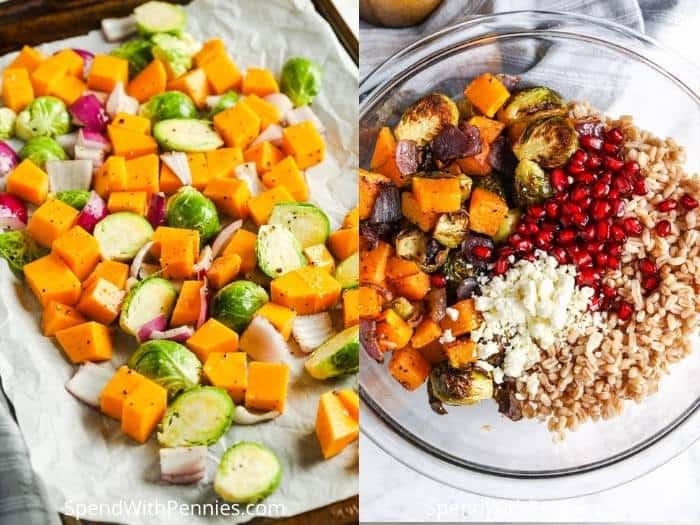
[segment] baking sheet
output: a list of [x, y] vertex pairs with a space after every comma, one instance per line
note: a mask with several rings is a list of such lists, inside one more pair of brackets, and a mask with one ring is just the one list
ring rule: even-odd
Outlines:
[[[75, 370], [52, 340], [40, 335], [40, 306], [25, 285], [13, 277], [4, 261], [0, 261], [0, 376], [30, 451], [32, 466], [47, 486], [50, 498], [58, 511], [92, 520], [137, 524], [208, 524], [245, 522], [256, 515], [289, 516], [313, 509], [357, 494], [358, 451], [356, 443], [335, 458], [324, 462], [313, 430], [318, 395], [333, 388], [356, 387], [356, 377], [321, 383], [310, 378], [303, 370], [303, 359], [290, 357], [290, 387], [287, 411], [275, 421], [249, 427], [233, 426], [221, 440], [209, 449], [206, 481], [194, 486], [180, 487], [159, 483], [158, 446], [154, 439], [141, 446], [124, 436], [117, 423], [76, 401], [63, 386]], [[332, 30], [314, 10], [310, 0], [196, 0], [187, 7], [189, 32], [199, 40], [220, 36], [239, 67], [264, 66], [278, 72], [286, 59], [292, 56], [307, 56], [322, 64], [325, 76], [324, 88], [312, 106], [326, 126], [327, 160], [308, 177], [312, 200], [328, 212], [335, 228], [357, 200], [357, 69], [336, 40]], [[280, 488], [258, 508], [216, 506], [211, 483], [220, 456], [227, 447], [240, 440], [260, 441], [273, 449], [282, 461], [284, 473]], [[98, 30], [90, 34], [40, 46], [44, 53], [71, 46], [104, 53], [115, 45], [106, 43]], [[135, 340], [119, 333], [115, 338], [114, 366], [121, 365], [136, 346]], [[0, 58], [0, 69], [6, 66], [15, 54]]]

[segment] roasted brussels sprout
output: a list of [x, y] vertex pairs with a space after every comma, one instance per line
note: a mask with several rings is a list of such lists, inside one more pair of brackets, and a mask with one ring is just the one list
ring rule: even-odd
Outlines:
[[427, 237], [419, 228], [410, 227], [401, 231], [396, 235], [395, 242], [395, 247], [396, 255], [402, 258], [418, 262], [424, 258], [427, 250]]
[[434, 239], [427, 240], [425, 257], [421, 261], [417, 261], [422, 270], [427, 273], [433, 273], [439, 270], [444, 265], [450, 250], [439, 243]]
[[450, 282], [456, 284], [467, 278], [476, 276], [478, 272], [477, 266], [467, 261], [461, 250], [451, 250], [443, 267], [443, 273]]
[[202, 244], [208, 240], [220, 230], [220, 224], [216, 207], [209, 199], [191, 186], [184, 186], [167, 201], [166, 217], [168, 226], [179, 228], [195, 229], [199, 231]]
[[413, 304], [404, 297], [399, 297], [391, 301], [390, 306], [402, 319], [407, 320], [413, 316], [415, 312], [415, 308]]
[[432, 93], [421, 98], [404, 112], [394, 131], [397, 140], [414, 140], [420, 147], [429, 142], [447, 125], [457, 126], [459, 118], [459, 111], [456, 104], [446, 95], [439, 93]]
[[564, 101], [559, 94], [549, 88], [540, 86], [522, 90], [512, 95], [508, 102], [500, 109], [497, 116], [498, 120], [508, 125], [520, 120], [555, 115], [563, 115], [566, 110]]
[[477, 114], [473, 105], [467, 98], [461, 98], [456, 101], [456, 103], [459, 113], [460, 120], [467, 120]]
[[301, 57], [296, 57], [288, 60], [283, 67], [280, 79], [280, 90], [289, 97], [296, 107], [310, 104], [320, 91], [323, 79], [323, 72], [320, 66], [313, 61], [309, 59]]
[[519, 209], [515, 208], [510, 208], [504, 220], [502, 221], [498, 231], [493, 238], [494, 242], [499, 243], [503, 242], [513, 233], [514, 233], [520, 219], [521, 213]]
[[490, 174], [485, 176], [474, 177], [472, 180], [473, 184], [472, 192], [474, 188], [482, 188], [487, 190], [500, 196], [501, 198], [506, 199], [508, 195], [508, 189], [503, 176], [495, 171]]
[[577, 133], [571, 121], [567, 118], [559, 116], [554, 116], [534, 120], [528, 123], [524, 130], [512, 145], [515, 156], [521, 161], [526, 159], [534, 161], [544, 168], [552, 168], [564, 165], [578, 147]]
[[459, 179], [460, 185], [461, 197], [463, 202], [469, 199], [471, 195], [472, 189], [474, 184], [472, 178], [465, 174], [461, 174], [456, 177]]
[[17, 118], [15, 126], [17, 136], [23, 140], [28, 140], [34, 137], [45, 136], [51, 137], [66, 134], [70, 129], [70, 117], [64, 102], [55, 97], [49, 96], [42, 96], [35, 99], [20, 112]]
[[162, 120], [180, 118], [197, 118], [197, 111], [193, 101], [190, 97], [183, 93], [178, 91], [166, 91], [166, 92], [153, 96], [144, 104], [140, 107], [139, 114], [144, 117], [149, 118], [153, 124]]
[[15, 124], [17, 116], [15, 112], [11, 109], [3, 106], [0, 110], [0, 139], [8, 139], [14, 135], [15, 128]]
[[38, 166], [43, 169], [47, 161], [52, 160], [64, 160], [68, 158], [63, 148], [53, 139], [47, 136], [37, 136], [28, 140], [19, 152], [20, 159], [29, 159]]
[[462, 209], [456, 212], [446, 213], [440, 215], [433, 231], [433, 238], [445, 246], [450, 248], [454, 248], [458, 247], [468, 234], [469, 216], [466, 210]]
[[450, 405], [472, 405], [493, 397], [493, 381], [489, 376], [473, 368], [463, 369], [456, 369], [451, 367], [446, 363], [440, 363], [432, 369], [429, 379], [433, 395], [443, 402]]
[[552, 196], [553, 192], [548, 174], [535, 162], [526, 159], [519, 162], [515, 170], [514, 183], [514, 197], [518, 206], [525, 208], [531, 205], [541, 203], [548, 198]]

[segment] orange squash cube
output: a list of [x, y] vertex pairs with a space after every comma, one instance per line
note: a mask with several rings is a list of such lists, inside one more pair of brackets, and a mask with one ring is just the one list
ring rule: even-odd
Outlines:
[[186, 342], [187, 347], [194, 352], [201, 361], [205, 362], [210, 354], [216, 352], [236, 352], [238, 349], [238, 334], [220, 322], [215, 319], [208, 319]]
[[126, 179], [125, 190], [133, 192], [145, 192], [149, 194], [155, 193], [159, 191], [159, 160], [157, 154], [148, 154], [126, 161]]
[[323, 269], [308, 266], [287, 273], [272, 281], [270, 287], [272, 302], [289, 308], [302, 315], [317, 313], [328, 309], [339, 299], [341, 291], [341, 285]]
[[96, 267], [83, 283], [83, 288], [90, 284], [91, 280], [99, 278], [105, 279], [113, 284], [120, 289], [124, 290], [130, 269], [128, 264], [116, 261], [106, 260], [98, 263]]
[[201, 67], [203, 69], [212, 92], [216, 94], [222, 94], [230, 90], [238, 90], [242, 80], [242, 76], [236, 65], [226, 53], [218, 53], [205, 62]]
[[344, 218], [342, 225], [342, 228], [359, 228], [359, 209], [356, 205], [355, 207], [348, 211], [348, 212]]
[[359, 421], [359, 397], [358, 393], [354, 390], [350, 389], [345, 389], [336, 392], [337, 396], [350, 415], [355, 421]]
[[295, 200], [302, 202], [309, 200], [309, 190], [303, 172], [300, 170], [292, 156], [288, 156], [272, 166], [267, 172], [263, 173], [262, 178], [263, 183], [269, 188], [280, 186], [284, 186], [289, 192]]
[[105, 200], [111, 192], [124, 191], [126, 184], [126, 162], [124, 157], [116, 155], [111, 155], [105, 161], [102, 166], [95, 171], [93, 178], [93, 189]]
[[4, 69], [2, 77], [2, 95], [4, 104], [16, 113], [22, 111], [34, 98], [34, 92], [32, 84], [30, 80], [29, 73], [26, 69]]
[[43, 306], [52, 300], [68, 305], [76, 305], [80, 296], [80, 282], [63, 261], [56, 254], [50, 254], [27, 264], [23, 268], [24, 275], [30, 288]]
[[439, 324], [431, 319], [424, 319], [416, 328], [411, 340], [411, 344], [414, 348], [418, 349], [438, 340], [442, 333], [442, 329]]
[[100, 252], [99, 245], [96, 239], [81, 227], [76, 225], [69, 230], [62, 234], [53, 242], [52, 247], [53, 252], [58, 254], [75, 275], [82, 281], [91, 273], [100, 260]]
[[62, 304], [50, 299], [44, 307], [42, 313], [42, 334], [48, 337], [52, 336], [59, 331], [85, 322], [86, 320], [74, 307]]
[[374, 172], [381, 174], [391, 179], [395, 185], [401, 188], [407, 185], [410, 181], [410, 176], [402, 174], [398, 168], [395, 160], [396, 146], [396, 141], [390, 128], [388, 127], [382, 127], [379, 131], [377, 136], [373, 153], [370, 163], [370, 169]]
[[183, 243], [190, 243], [195, 253], [195, 257], [199, 257], [199, 252], [200, 240], [199, 231], [190, 229], [159, 226], [155, 231], [152, 240], [155, 244], [152, 246], [151, 253], [158, 258], [161, 254], [161, 244], [166, 241], [175, 241]]
[[14, 69], [21, 68], [26, 69], [29, 73], [33, 72], [40, 63], [46, 59], [45, 55], [39, 51], [29, 46], [25, 45], [11, 63], [7, 67], [7, 69]]
[[490, 118], [494, 116], [496, 112], [506, 101], [510, 97], [510, 93], [500, 80], [496, 77], [489, 73], [484, 73], [473, 80], [464, 90], [464, 96], [468, 100], [485, 115]]
[[163, 162], [160, 166], [160, 174], [159, 185], [160, 191], [167, 195], [171, 195], [177, 192], [177, 190], [183, 186], [182, 180], [173, 173], [171, 169]]
[[328, 245], [330, 250], [334, 257], [340, 261], [342, 261], [359, 250], [359, 228], [355, 228], [341, 229], [331, 233], [328, 239]]
[[458, 178], [435, 178], [413, 177], [412, 182], [412, 192], [422, 212], [433, 213], [446, 213], [458, 211], [461, 206], [461, 190]]
[[408, 390], [415, 390], [425, 382], [429, 375], [432, 367], [419, 351], [409, 346], [397, 349], [393, 352], [388, 367], [390, 373], [402, 386]]
[[476, 188], [472, 193], [469, 210], [469, 226], [470, 230], [492, 236], [497, 233], [507, 214], [508, 210], [508, 205], [499, 195], [483, 188]]
[[470, 364], [471, 363], [476, 362], [477, 358], [475, 344], [473, 340], [457, 340], [452, 343], [444, 345], [445, 352], [452, 368], [461, 368]]
[[114, 192], [109, 195], [107, 206], [110, 213], [114, 213], [122, 211], [128, 211], [143, 216], [146, 214], [148, 195], [145, 191], [139, 191], [135, 192]]
[[325, 143], [317, 129], [310, 121], [302, 121], [304, 122], [283, 128], [283, 148], [287, 154], [293, 156], [299, 168], [304, 170], [323, 161], [325, 157]]
[[123, 432], [133, 439], [140, 443], [145, 443], [153, 432], [165, 413], [167, 406], [167, 390], [160, 385], [149, 379], [145, 379], [124, 399], [121, 420], [121, 427]]
[[419, 202], [411, 191], [406, 191], [401, 194], [401, 202], [402, 214], [406, 219], [420, 228], [423, 232], [428, 232], [433, 230], [441, 214], [436, 212], [424, 212], [421, 208]]
[[191, 277], [194, 272], [194, 265], [196, 261], [196, 255], [192, 243], [168, 239], [160, 242], [160, 263], [163, 270], [163, 274], [166, 278], [181, 279], [185, 279]]
[[265, 141], [252, 146], [244, 151], [244, 158], [245, 162], [251, 162], [255, 163], [258, 174], [263, 174], [271, 169], [276, 164], [284, 158], [283, 152], [269, 142]]
[[203, 284], [201, 281], [191, 280], [184, 281], [176, 302], [169, 324], [173, 327], [185, 325], [194, 325], [198, 320], [200, 312], [201, 295], [200, 291]]
[[263, 97], [270, 94], [279, 92], [279, 87], [271, 71], [263, 68], [248, 68], [242, 83], [241, 92], [246, 95], [254, 94]]
[[[209, 94], [209, 83], [205, 72], [202, 68], [197, 68], [169, 82], [167, 86], [167, 90], [173, 90], [182, 92], [188, 95], [199, 109], [206, 107], [206, 99]], [[168, 72], [170, 79], [172, 73]]]
[[62, 100], [65, 104], [69, 106], [82, 96], [87, 89], [87, 85], [80, 79], [71, 75], [65, 75], [51, 83], [48, 89], [48, 94], [56, 97]]
[[279, 123], [282, 117], [276, 107], [265, 100], [254, 94], [250, 94], [241, 102], [249, 107], [261, 118], [261, 129], [264, 129], [270, 125]]
[[96, 55], [91, 66], [87, 81], [89, 88], [99, 91], [111, 92], [119, 81], [125, 86], [128, 86], [128, 61], [120, 58], [109, 55]]
[[31, 237], [43, 246], [50, 248], [55, 240], [61, 235], [69, 230], [74, 224], [77, 219], [78, 211], [63, 202], [56, 199], [52, 199], [47, 201], [38, 208], [29, 220], [27, 231]]
[[232, 281], [238, 275], [240, 268], [241, 260], [240, 256], [234, 254], [227, 256], [221, 256], [216, 258], [207, 272], [207, 276], [212, 287], [216, 289], [220, 289]]
[[247, 354], [244, 352], [213, 352], [208, 355], [203, 367], [204, 374], [212, 385], [223, 388], [227, 391], [235, 403], [242, 403], [245, 398], [245, 394], [247, 387]]
[[440, 325], [443, 330], [451, 330], [452, 335], [456, 337], [462, 335], [469, 333], [478, 326], [478, 315], [474, 305], [474, 299], [464, 299], [451, 306], [459, 312], [456, 320], [452, 320], [449, 316], [445, 316], [440, 322]]
[[48, 194], [49, 184], [48, 175], [28, 158], [18, 164], [15, 168], [8, 176], [6, 180], [6, 191], [19, 197], [35, 205], [41, 205], [46, 199]]
[[216, 130], [221, 136], [227, 146], [239, 148], [245, 150], [259, 134], [261, 129], [261, 119], [249, 106], [239, 101], [233, 106], [221, 112], [214, 116], [214, 126]]
[[373, 249], [369, 250], [362, 250], [360, 260], [360, 284], [369, 284], [382, 285], [386, 277], [386, 272], [389, 258], [393, 252], [393, 248], [390, 244], [379, 241]]
[[237, 255], [241, 258], [240, 268], [240, 272], [245, 274], [253, 270], [257, 265], [257, 258], [255, 249], [257, 238], [256, 234], [247, 230], [239, 229], [232, 236], [223, 253], [224, 256]]
[[359, 323], [360, 315], [359, 305], [360, 297], [360, 288], [353, 288], [344, 291], [342, 296], [343, 302], [343, 320], [345, 328], [355, 325]]
[[292, 309], [269, 302], [264, 304], [261, 308], [256, 311], [254, 315], [263, 317], [269, 321], [280, 333], [287, 341], [290, 337], [296, 313]]
[[126, 366], [122, 366], [117, 371], [104, 388], [100, 395], [100, 409], [102, 413], [117, 420], [121, 420], [122, 416], [124, 401], [136, 388], [148, 379], [144, 376]]
[[319, 244], [310, 246], [303, 249], [304, 254], [307, 258], [309, 263], [311, 266], [323, 269], [332, 275], [335, 271], [335, 260], [324, 244]]
[[204, 43], [201, 48], [193, 57], [193, 61], [196, 67], [202, 67], [206, 62], [222, 53], [226, 53], [225, 43], [219, 38], [212, 38]]
[[383, 313], [376, 327], [378, 345], [382, 351], [390, 351], [405, 347], [409, 342], [413, 333], [412, 328], [392, 309], [386, 309]]
[[233, 178], [225, 177], [219, 177], [211, 180], [207, 185], [204, 194], [214, 202], [219, 210], [232, 217], [244, 219], [249, 215], [248, 203], [250, 196], [250, 192], [245, 181]]
[[192, 180], [192, 186], [201, 191], [205, 188], [209, 181], [210, 177], [205, 153], [199, 152], [194, 152], [192, 153], [187, 153], [187, 158]]
[[409, 300], [414, 301], [422, 300], [431, 289], [430, 277], [427, 273], [420, 271], [414, 274], [401, 277], [390, 282], [399, 295], [404, 297]]
[[58, 331], [55, 335], [60, 345], [71, 362], [75, 364], [82, 363], [88, 361], [103, 361], [111, 359], [112, 355], [112, 345], [109, 328], [96, 322], [90, 321]]
[[118, 126], [108, 125], [107, 128], [109, 138], [112, 145], [114, 155], [130, 159], [150, 154], [156, 154], [158, 151], [158, 144], [151, 136]]
[[291, 194], [284, 186], [276, 186], [248, 200], [248, 207], [251, 217], [255, 223], [259, 226], [266, 223], [273, 209], [276, 204], [296, 201]]
[[51, 57], [39, 64], [30, 75], [30, 79], [35, 97], [48, 95], [51, 85], [67, 74], [67, 69], [66, 65], [55, 60]]
[[235, 168], [244, 162], [243, 158], [243, 154], [240, 148], [230, 148], [226, 147], [209, 151], [205, 153], [206, 157], [206, 163], [209, 174], [209, 180], [221, 177], [233, 177]]
[[366, 319], [377, 319], [381, 314], [383, 306], [386, 301], [384, 297], [376, 288], [364, 286], [359, 286], [359, 293], [360, 297], [359, 302], [359, 317]]
[[141, 116], [124, 113], [117, 113], [111, 122], [112, 126], [132, 131], [137, 133], [151, 135], [151, 123], [150, 119]]
[[366, 219], [371, 215], [377, 195], [382, 187], [386, 184], [391, 183], [391, 179], [382, 175], [377, 173], [373, 173], [360, 169], [359, 172], [359, 218], [362, 220]]
[[48, 58], [48, 60], [64, 66], [67, 74], [80, 78], [83, 78], [84, 61], [80, 55], [71, 49], [64, 49]]
[[324, 458], [328, 459], [338, 454], [347, 446], [359, 437], [359, 426], [357, 422], [350, 414], [334, 391], [329, 391], [322, 395], [319, 400], [315, 424], [316, 433]]
[[245, 407], [255, 410], [284, 412], [289, 378], [289, 369], [286, 364], [254, 361], [249, 364], [248, 371], [248, 384], [245, 396]]
[[141, 103], [145, 103], [152, 97], [164, 92], [167, 84], [167, 74], [165, 66], [162, 61], [155, 59], [142, 70], [129, 84], [126, 90], [128, 95], [136, 99]]
[[109, 281], [102, 278], [98, 277], [91, 280], [90, 284], [84, 288], [77, 306], [78, 311], [90, 319], [106, 325], [111, 324], [119, 315], [122, 303], [125, 296], [126, 292]]

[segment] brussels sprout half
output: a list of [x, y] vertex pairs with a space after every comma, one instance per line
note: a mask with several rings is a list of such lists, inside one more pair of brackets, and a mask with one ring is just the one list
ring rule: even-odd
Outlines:
[[472, 405], [493, 397], [493, 381], [489, 376], [473, 368], [463, 369], [456, 369], [451, 367], [446, 363], [441, 363], [432, 369], [429, 379], [433, 395], [441, 401], [450, 405]]
[[6, 139], [10, 138], [14, 135], [15, 129], [15, 124], [17, 116], [15, 112], [11, 109], [3, 106], [0, 110], [0, 139]]
[[157, 33], [152, 38], [153, 45], [152, 50], [153, 57], [163, 61], [172, 77], [176, 78], [184, 74], [190, 69], [192, 62], [192, 56], [201, 48], [201, 44], [186, 34], [174, 35], [163, 33]]
[[151, 379], [165, 388], [168, 392], [168, 396], [172, 398], [179, 392], [197, 385], [200, 381], [202, 366], [197, 356], [184, 346], [176, 342], [168, 340], [152, 340], [144, 343], [133, 353], [128, 362], [130, 368]]
[[498, 120], [508, 125], [520, 120], [546, 116], [561, 115], [565, 113], [565, 105], [564, 101], [560, 95], [549, 88], [540, 86], [522, 90], [512, 95], [508, 102], [499, 111], [497, 115]]
[[421, 98], [404, 112], [394, 131], [397, 140], [413, 140], [420, 146], [424, 145], [430, 141], [447, 125], [457, 126], [459, 118], [459, 110], [457, 106], [447, 95], [440, 93], [432, 93]]
[[22, 160], [29, 159], [38, 166], [43, 169], [47, 161], [52, 160], [64, 160], [68, 158], [64, 149], [53, 139], [47, 136], [39, 136], [29, 139], [19, 152], [19, 156]]
[[469, 231], [469, 216], [466, 210], [462, 209], [456, 212], [446, 213], [440, 215], [433, 231], [433, 238], [445, 246], [451, 248], [457, 248], [466, 237]]
[[140, 107], [139, 114], [150, 119], [152, 124], [163, 120], [179, 118], [197, 118], [197, 110], [193, 101], [184, 93], [177, 91], [167, 91], [150, 98], [145, 104]]
[[516, 167], [514, 179], [514, 198], [517, 205], [522, 208], [526, 208], [531, 205], [541, 203], [553, 195], [553, 191], [551, 185], [549, 176], [537, 163], [530, 160], [525, 159], [520, 161]]
[[564, 117], [554, 116], [534, 120], [528, 123], [524, 130], [513, 144], [513, 152], [520, 162], [525, 159], [534, 161], [544, 168], [552, 168], [564, 165], [578, 147], [578, 140], [576, 131], [570, 120]]
[[119, 46], [111, 50], [110, 55], [127, 60], [129, 64], [129, 77], [132, 78], [142, 71], [153, 59], [152, 49], [153, 45], [150, 39], [138, 37], [125, 42]]
[[23, 266], [47, 254], [48, 250], [38, 245], [26, 234], [26, 230], [19, 230], [2, 233], [0, 233], [0, 257], [6, 260], [11, 270], [18, 276], [22, 275]]
[[45, 136], [51, 137], [65, 134], [69, 132], [70, 128], [70, 117], [64, 102], [55, 97], [49, 96], [42, 96], [35, 99], [22, 111], [18, 115], [15, 126], [17, 136], [24, 140], [30, 140], [31, 138]]

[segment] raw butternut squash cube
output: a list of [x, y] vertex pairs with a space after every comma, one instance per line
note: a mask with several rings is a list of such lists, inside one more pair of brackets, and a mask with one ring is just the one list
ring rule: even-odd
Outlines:
[[31, 237], [43, 246], [50, 248], [55, 240], [61, 235], [69, 230], [74, 224], [77, 219], [78, 211], [61, 201], [56, 199], [52, 199], [47, 201], [38, 208], [29, 220], [27, 231]]
[[234, 178], [224, 177], [219, 177], [211, 180], [207, 185], [204, 191], [204, 195], [211, 199], [216, 205], [217, 209], [230, 216], [236, 218], [244, 219], [249, 215], [248, 203], [250, 196], [250, 192], [245, 181]]
[[194, 272], [194, 265], [196, 261], [196, 257], [193, 245], [189, 242], [182, 242], [179, 240], [166, 239], [160, 243], [160, 263], [163, 270], [163, 274], [166, 278], [181, 279], [190, 278]]
[[433, 213], [445, 213], [458, 211], [461, 206], [461, 192], [459, 180], [456, 178], [435, 178], [413, 177], [412, 182], [412, 192], [422, 212]]
[[489, 118], [493, 117], [498, 109], [506, 102], [510, 95], [509, 91], [498, 78], [489, 73], [484, 73], [476, 78], [464, 89], [464, 97]]
[[49, 95], [59, 98], [68, 106], [72, 105], [76, 100], [80, 98], [87, 89], [87, 85], [80, 79], [71, 75], [64, 75], [53, 82], [49, 85], [48, 92]]
[[129, 84], [126, 90], [128, 95], [136, 99], [141, 103], [144, 103], [154, 96], [164, 92], [167, 84], [167, 73], [164, 64], [159, 59], [154, 59], [151, 63], [142, 70]]
[[64, 66], [65, 66], [67, 74], [83, 79], [84, 60], [80, 55], [71, 49], [64, 49], [51, 56], [48, 60], [53, 61]]
[[452, 343], [444, 345], [445, 352], [452, 367], [455, 368], [459, 368], [464, 367], [477, 360], [477, 356], [475, 350], [475, 343], [471, 340], [457, 340]]
[[392, 309], [387, 309], [382, 314], [376, 328], [378, 345], [382, 351], [390, 351], [405, 347], [409, 342], [413, 333], [412, 328]]
[[304, 248], [304, 254], [307, 258], [310, 265], [318, 268], [322, 268], [330, 274], [333, 275], [335, 271], [335, 260], [324, 244], [318, 244]]
[[121, 420], [121, 427], [123, 432], [141, 444], [146, 442], [164, 416], [167, 405], [167, 390], [160, 385], [149, 379], [145, 379], [124, 399]]
[[124, 289], [126, 284], [130, 268], [127, 264], [121, 262], [109, 260], [105, 260], [98, 263], [93, 271], [83, 283], [83, 288], [89, 285], [90, 281], [97, 278], [105, 279], [113, 284], [120, 289]]
[[146, 377], [131, 369], [126, 366], [121, 366], [103, 389], [100, 395], [100, 409], [102, 413], [117, 420], [121, 420], [122, 416], [124, 400], [141, 384], [147, 380]]
[[359, 323], [360, 315], [359, 307], [360, 295], [360, 288], [347, 289], [343, 293], [343, 317], [344, 327], [352, 326]]
[[[203, 69], [197, 68], [169, 82], [167, 86], [167, 90], [173, 90], [182, 92], [188, 95], [199, 109], [206, 107], [206, 99], [209, 94], [209, 85], [207, 77]], [[171, 78], [172, 74], [168, 70], [168, 77]]]
[[287, 394], [287, 390], [289, 377], [289, 369], [287, 365], [283, 363], [275, 363], [254, 361], [249, 364], [248, 369], [248, 384], [245, 396], [245, 406], [250, 409], [265, 411], [273, 411], [284, 412]]
[[47, 173], [40, 168], [29, 159], [25, 159], [9, 174], [6, 180], [6, 191], [19, 197], [35, 205], [41, 205], [47, 198], [49, 187], [49, 182]]
[[187, 347], [194, 352], [201, 361], [205, 362], [210, 354], [216, 352], [236, 352], [238, 349], [238, 334], [220, 322], [215, 319], [208, 319], [186, 342]]
[[303, 172], [300, 170], [292, 156], [287, 156], [282, 160], [273, 165], [269, 170], [262, 175], [262, 181], [269, 189], [280, 185], [286, 188], [295, 200], [302, 202], [309, 200], [309, 190]]
[[196, 67], [201, 67], [209, 60], [226, 51], [224, 43], [220, 38], [214, 38], [205, 42], [202, 47], [193, 57], [193, 61]]
[[212, 287], [216, 289], [220, 289], [232, 281], [238, 275], [240, 268], [241, 260], [240, 256], [234, 254], [227, 256], [221, 256], [216, 258], [207, 272], [207, 276]]
[[26, 69], [29, 73], [33, 72], [40, 63], [46, 59], [45, 55], [39, 51], [29, 46], [25, 45], [11, 63], [7, 67], [7, 69], [11, 69], [22, 68]]
[[222, 94], [230, 90], [238, 90], [242, 80], [242, 76], [236, 65], [226, 53], [218, 53], [205, 62], [201, 67], [203, 69], [212, 92], [217, 95]]
[[355, 207], [348, 211], [348, 212], [344, 218], [342, 225], [342, 228], [359, 228], [359, 209], [356, 205]]
[[60, 345], [71, 362], [75, 364], [82, 363], [88, 361], [103, 361], [111, 359], [112, 355], [112, 343], [109, 329], [107, 326], [91, 321], [57, 331], [55, 335]]
[[17, 68], [15, 69], [4, 69], [2, 77], [2, 94], [4, 105], [18, 113], [24, 109], [34, 98], [34, 92], [29, 73], [26, 69]]
[[55, 61], [50, 58], [43, 61], [30, 75], [30, 79], [35, 97], [48, 95], [49, 89], [52, 84], [67, 74], [67, 68], [65, 64]]
[[88, 87], [98, 91], [102, 91], [110, 93], [118, 82], [121, 82], [124, 86], [128, 86], [128, 61], [120, 58], [109, 55], [96, 55], [93, 60], [87, 79]]
[[322, 395], [319, 400], [315, 424], [316, 433], [323, 456], [327, 459], [338, 454], [348, 445], [357, 439], [359, 435], [359, 424], [355, 421], [334, 391], [329, 391]]
[[331, 233], [328, 239], [328, 245], [330, 250], [334, 257], [340, 261], [342, 261], [359, 250], [359, 228], [355, 228], [341, 229]]
[[145, 192], [149, 194], [155, 193], [159, 191], [159, 160], [157, 154], [148, 154], [126, 161], [126, 179], [125, 190], [133, 192]]
[[137, 192], [114, 192], [109, 195], [107, 206], [110, 213], [115, 213], [121, 211], [126, 211], [141, 215], [145, 215], [147, 206], [148, 194], [144, 191], [139, 191]]
[[279, 92], [279, 87], [271, 71], [263, 68], [248, 68], [242, 83], [241, 92], [246, 95], [254, 94], [263, 97], [270, 94]]
[[78, 311], [89, 318], [100, 323], [107, 325], [111, 324], [120, 313], [122, 303], [125, 296], [126, 292], [109, 281], [98, 277], [91, 280], [90, 284], [84, 288], [77, 306]]
[[154, 154], [158, 152], [158, 146], [156, 141], [151, 136], [118, 126], [108, 125], [107, 127], [109, 139], [112, 144], [113, 154], [129, 159], [134, 159], [134, 158], [150, 154]]
[[116, 155], [110, 155], [105, 161], [102, 166], [95, 171], [93, 178], [93, 189], [105, 200], [111, 192], [123, 191], [126, 186], [126, 161], [124, 157]]
[[244, 162], [242, 152], [240, 148], [233, 148], [226, 147], [206, 152], [206, 163], [209, 174], [209, 180], [221, 177], [232, 177], [234, 174], [234, 169]]
[[183, 243], [191, 243], [197, 258], [199, 254], [200, 238], [198, 230], [160, 226], [155, 231], [152, 240], [154, 243], [151, 252], [154, 256], [159, 257], [161, 253], [161, 245], [163, 242], [171, 240]]
[[346, 389], [335, 392], [337, 396], [350, 415], [355, 421], [359, 421], [359, 396], [355, 390], [349, 389]]
[[241, 258], [240, 272], [245, 274], [253, 270], [257, 265], [257, 258], [255, 249], [257, 238], [256, 234], [244, 229], [239, 229], [232, 236], [223, 253], [224, 256], [237, 255]]
[[210, 180], [210, 176], [207, 164], [206, 155], [201, 152], [195, 152], [191, 153], [187, 153], [187, 158], [192, 180], [192, 185], [200, 191], [204, 189]]
[[440, 325], [443, 330], [451, 330], [452, 335], [456, 337], [462, 335], [469, 333], [478, 326], [479, 322], [478, 318], [478, 314], [475, 308], [473, 299], [465, 299], [452, 305], [452, 307], [458, 311], [458, 315], [455, 321], [450, 316], [446, 316], [440, 321]]
[[410, 346], [398, 349], [393, 352], [388, 367], [390, 373], [402, 386], [408, 390], [415, 390], [423, 384], [429, 376], [431, 369], [431, 365], [423, 356], [420, 352]]
[[265, 100], [254, 94], [249, 94], [242, 102], [253, 110], [261, 119], [261, 129], [264, 129], [271, 124], [275, 124], [279, 123], [282, 117], [276, 107]]
[[47, 305], [49, 301], [53, 300], [65, 305], [76, 305], [80, 296], [80, 282], [63, 261], [55, 254], [50, 254], [27, 264], [23, 268], [24, 275], [30, 288], [43, 306]]
[[169, 324], [173, 327], [185, 325], [194, 325], [198, 320], [200, 312], [201, 296], [200, 290], [203, 284], [201, 281], [191, 280], [184, 281], [176, 302]]
[[273, 209], [276, 204], [296, 201], [291, 194], [284, 186], [276, 186], [248, 200], [248, 207], [251, 217], [255, 223], [259, 226], [266, 223]]
[[299, 168], [304, 170], [323, 161], [325, 157], [325, 143], [317, 129], [310, 121], [303, 121], [303, 122], [284, 128], [282, 142], [283, 148], [287, 154], [293, 156]]
[[271, 282], [270, 286], [272, 302], [292, 309], [302, 315], [317, 313], [326, 310], [340, 298], [341, 285], [323, 269], [308, 266], [287, 273]]
[[53, 336], [56, 332], [85, 322], [86, 320], [74, 307], [62, 304], [51, 299], [44, 307], [42, 313], [42, 334], [48, 337]]
[[79, 280], [83, 281], [93, 270], [100, 260], [100, 251], [98, 242], [95, 238], [81, 227], [77, 225], [62, 234], [53, 242], [52, 247], [53, 252], [58, 254]]
[[121, 112], [116, 114], [111, 123], [112, 126], [136, 132], [142, 134], [151, 135], [151, 123], [150, 119], [141, 116], [128, 114]]
[[423, 232], [428, 232], [433, 230], [441, 214], [436, 212], [424, 212], [421, 208], [419, 202], [411, 191], [406, 191], [401, 194], [401, 202], [402, 214], [406, 219], [420, 228]]
[[267, 319], [280, 333], [287, 341], [291, 334], [293, 323], [297, 313], [289, 308], [268, 302], [255, 312], [255, 316], [261, 316]]
[[243, 403], [247, 386], [247, 354], [244, 352], [213, 352], [208, 355], [203, 367], [204, 374], [212, 385], [223, 388], [227, 391], [235, 403]]
[[182, 180], [163, 162], [160, 166], [160, 174], [159, 185], [160, 191], [168, 195], [174, 194], [177, 190], [183, 186]]
[[239, 148], [245, 150], [259, 134], [261, 129], [261, 118], [248, 106], [240, 101], [233, 106], [221, 112], [214, 116], [214, 126], [216, 130], [221, 136], [226, 146]]
[[258, 174], [263, 174], [271, 169], [276, 164], [284, 158], [284, 153], [269, 142], [265, 141], [252, 146], [244, 151], [244, 158], [245, 162], [251, 162], [255, 163]]

